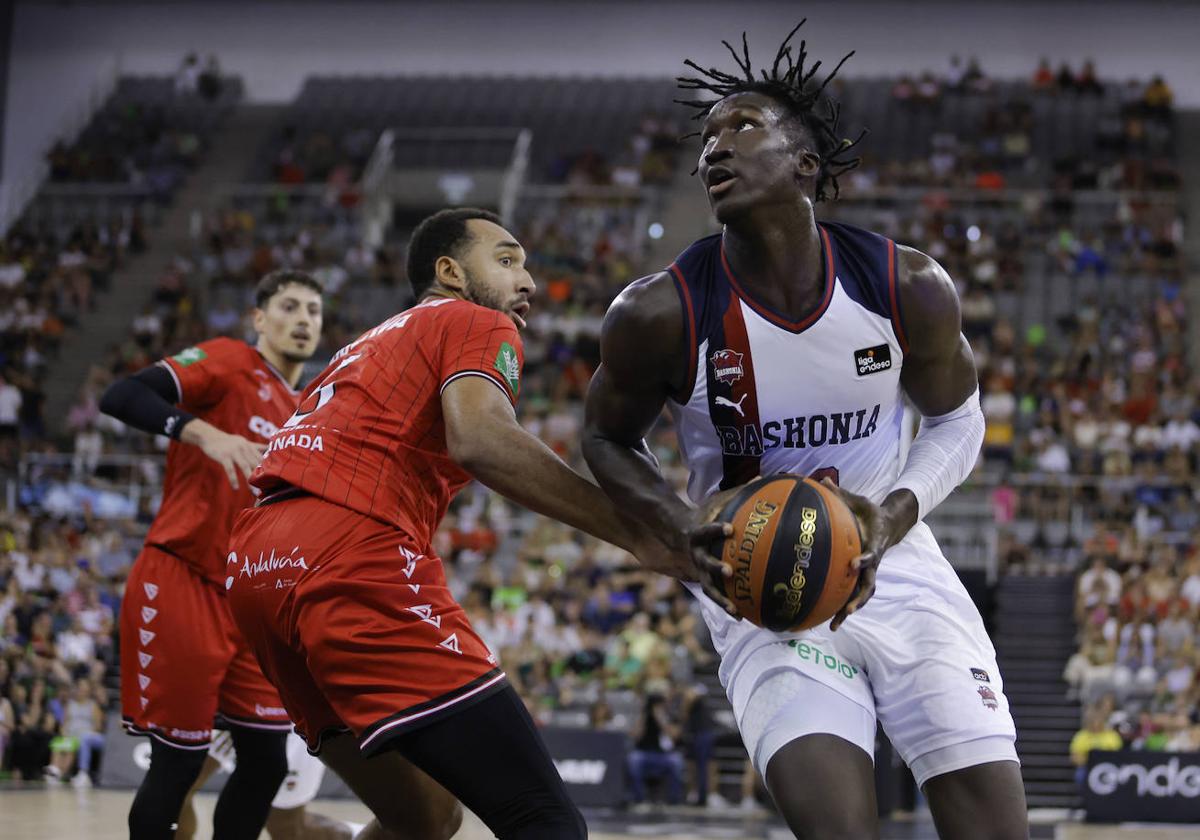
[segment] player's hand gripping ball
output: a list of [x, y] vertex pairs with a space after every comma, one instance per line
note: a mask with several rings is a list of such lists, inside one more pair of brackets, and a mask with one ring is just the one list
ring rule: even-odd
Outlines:
[[763, 628], [777, 632], [805, 630], [819, 625], [834, 617], [852, 595], [859, 577], [851, 562], [862, 552], [862, 539], [855, 515], [834, 490], [811, 478], [782, 474], [759, 478], [738, 489], [717, 514], [716, 521], [730, 523], [734, 534], [724, 541], [722, 559], [734, 572], [728, 577], [713, 575], [713, 584], [731, 599], [742, 617]]

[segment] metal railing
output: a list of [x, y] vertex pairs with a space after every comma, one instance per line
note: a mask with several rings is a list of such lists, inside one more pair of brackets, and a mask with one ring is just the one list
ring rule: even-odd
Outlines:
[[[1178, 484], [1166, 477], [1052, 475], [1039, 473], [1012, 474], [1006, 477], [985, 470], [975, 474], [926, 519], [951, 562], [958, 568], [984, 569], [993, 581], [999, 574], [998, 543], [1006, 533], [1025, 545], [1038, 533], [1049, 538], [1047, 552], [1059, 556], [1061, 562], [1072, 562], [1095, 532], [1094, 500], [1100, 490], [1128, 492], [1147, 484], [1164, 487]], [[29, 453], [20, 460], [16, 476], [8, 480], [4, 497], [9, 510], [22, 506], [43, 506], [39, 500], [53, 499], [56, 513], [65, 513], [63, 505], [107, 503], [99, 514], [124, 515], [161, 494], [162, 454], [107, 454], [91, 459], [76, 453]], [[993, 494], [1000, 487], [1012, 487], [1018, 495], [1011, 516], [998, 516]], [[1179, 544], [1194, 539], [1194, 534], [1163, 531], [1155, 538]]]
[[34, 227], [78, 224], [81, 220], [102, 223], [116, 219], [128, 222], [135, 213], [145, 223], [151, 225], [157, 224], [165, 210], [151, 188], [143, 185], [115, 182], [111, 183], [44, 183], [24, 208], [24, 216]]

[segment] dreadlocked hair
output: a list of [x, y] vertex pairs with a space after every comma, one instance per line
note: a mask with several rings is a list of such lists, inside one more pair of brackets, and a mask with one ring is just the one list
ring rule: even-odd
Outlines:
[[[701, 75], [676, 77], [680, 89], [700, 91], [713, 94], [715, 98], [674, 101], [696, 110], [693, 119], [702, 121], [721, 100], [738, 93], [755, 92], [764, 94], [780, 102], [800, 121], [813, 137], [821, 164], [817, 178], [815, 196], [818, 202], [839, 196], [838, 176], [859, 166], [861, 158], [849, 154], [868, 133], [864, 128], [854, 140], [838, 136], [840, 105], [825, 93], [826, 88], [854, 51], [849, 52], [819, 84], [814, 79], [822, 63], [818, 60], [805, 70], [808, 56], [804, 39], [795, 53], [790, 41], [807, 19], [803, 19], [781, 43], [770, 70], [760, 69], [757, 77], [751, 63], [746, 32], [742, 33], [741, 55], [728, 41], [722, 41], [740, 70], [740, 74], [730, 74], [714, 68], [704, 68], [689, 59], [683, 63]], [[684, 139], [699, 136], [699, 131], [686, 135]]]

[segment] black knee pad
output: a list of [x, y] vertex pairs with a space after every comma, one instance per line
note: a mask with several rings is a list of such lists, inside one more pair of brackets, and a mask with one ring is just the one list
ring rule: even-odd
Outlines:
[[277, 789], [287, 775], [288, 769], [286, 746], [287, 733], [278, 731], [256, 730], [243, 727], [232, 727], [230, 732], [235, 752], [238, 771], [245, 771], [241, 776], [251, 773], [262, 778], [262, 784]]
[[584, 840], [587, 836], [587, 827], [582, 815], [563, 789], [560, 796], [527, 797], [489, 815], [495, 820], [497, 838], [504, 840]]
[[256, 840], [265, 825], [270, 809], [270, 805], [287, 774], [286, 743], [286, 732], [232, 727], [231, 732], [237, 763], [234, 772], [223, 787], [214, 812], [214, 836], [227, 840]]

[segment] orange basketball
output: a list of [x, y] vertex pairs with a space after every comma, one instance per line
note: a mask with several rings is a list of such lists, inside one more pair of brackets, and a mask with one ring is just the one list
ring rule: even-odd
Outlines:
[[775, 632], [805, 630], [831, 619], [850, 597], [859, 576], [850, 564], [861, 552], [861, 539], [856, 518], [838, 494], [811, 478], [782, 474], [757, 479], [743, 487], [715, 518], [733, 525], [734, 533], [724, 544], [722, 559], [734, 569], [730, 578], [715, 578], [718, 587], [734, 602], [743, 618]]

